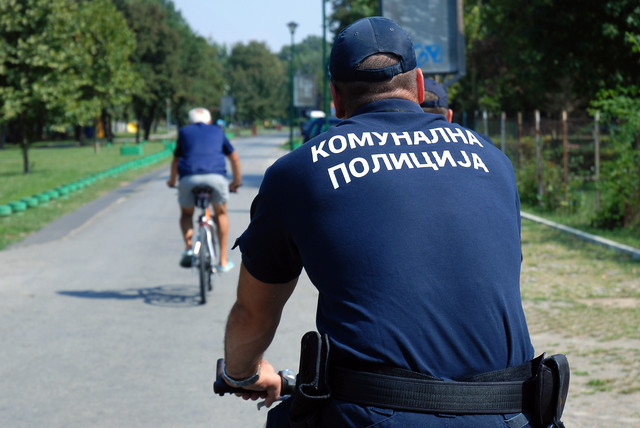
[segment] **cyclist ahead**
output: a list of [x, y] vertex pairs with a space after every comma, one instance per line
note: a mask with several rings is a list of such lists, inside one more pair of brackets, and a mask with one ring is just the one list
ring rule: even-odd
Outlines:
[[280, 394], [280, 380], [269, 363], [262, 359], [279, 323], [281, 311], [293, 291], [303, 267], [319, 293], [316, 320], [319, 335], [304, 335], [296, 395], [270, 411], [269, 420], [288, 415], [291, 426], [354, 427], [364, 426], [433, 427], [531, 427], [532, 409], [521, 404], [535, 402], [522, 386], [538, 369], [522, 306], [519, 282], [521, 262], [520, 233], [520, 206], [513, 168], [508, 158], [485, 137], [446, 120], [445, 115], [424, 113], [420, 105], [424, 97], [424, 81], [408, 34], [390, 19], [374, 17], [360, 20], [344, 29], [335, 40], [330, 57], [331, 89], [336, 111], [342, 122], [275, 162], [267, 171], [252, 208], [250, 224], [239, 240], [242, 257], [237, 300], [231, 311], [226, 328], [224, 381], [231, 386], [258, 391], [248, 397], [265, 396], [268, 405]]
[[[208, 185], [214, 189], [211, 198], [220, 246], [220, 263], [218, 270], [226, 272], [233, 268], [233, 263], [227, 258], [227, 246], [229, 226], [226, 204], [230, 192], [236, 192], [242, 183], [241, 168], [238, 155], [220, 127], [212, 124], [210, 112], [204, 108], [194, 108], [189, 113], [189, 124], [179, 130], [176, 148], [167, 185], [173, 188], [178, 181], [178, 201], [181, 211], [180, 226], [185, 242], [185, 250], [180, 261], [181, 266], [190, 268], [192, 257], [193, 216], [195, 200], [192, 191], [195, 186]], [[231, 183], [226, 178], [226, 164], [225, 157], [229, 159], [233, 176]]]

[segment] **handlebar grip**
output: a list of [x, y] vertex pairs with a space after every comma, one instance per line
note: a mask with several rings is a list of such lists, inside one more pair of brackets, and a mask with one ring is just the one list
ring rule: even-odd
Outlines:
[[[227, 393], [251, 393], [256, 391], [249, 390], [241, 388], [230, 387], [223, 379], [222, 372], [223, 371], [224, 359], [220, 358], [217, 362], [216, 379], [213, 385], [213, 389], [215, 393], [221, 396]], [[278, 372], [282, 380], [281, 391], [281, 396], [290, 395], [295, 391], [295, 387], [296, 377], [294, 372], [290, 369], [286, 369]]]

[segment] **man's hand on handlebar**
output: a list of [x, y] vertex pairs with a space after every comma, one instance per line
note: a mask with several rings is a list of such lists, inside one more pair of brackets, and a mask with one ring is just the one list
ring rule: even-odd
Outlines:
[[258, 410], [264, 405], [268, 407], [283, 397], [281, 395], [286, 396], [290, 395], [294, 392], [295, 386], [295, 374], [292, 370], [286, 369], [276, 373], [272, 365], [263, 359], [260, 363], [260, 374], [257, 382], [251, 385], [241, 388], [235, 388], [226, 383], [222, 374], [224, 363], [224, 359], [219, 359], [217, 365], [217, 375], [214, 384], [214, 392], [222, 396], [227, 393], [232, 393], [246, 400], [257, 400], [264, 397], [264, 403], [258, 403]]
[[270, 363], [263, 359], [260, 363], [260, 374], [257, 382], [244, 388], [247, 392], [236, 393], [235, 395], [241, 397], [245, 400], [252, 400], [254, 401], [261, 398], [264, 398], [266, 407], [269, 407], [280, 398], [282, 381], [281, 377]]
[[242, 186], [242, 182], [238, 180], [234, 180], [230, 182], [229, 187], [230, 192], [235, 193], [236, 193], [238, 188]]

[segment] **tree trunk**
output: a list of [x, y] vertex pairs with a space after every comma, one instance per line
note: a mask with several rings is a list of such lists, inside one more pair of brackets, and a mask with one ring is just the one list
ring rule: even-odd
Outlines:
[[28, 140], [27, 135], [24, 131], [22, 134], [22, 144], [21, 142], [20, 146], [22, 149], [22, 170], [25, 174], [29, 174], [29, 138]]
[[95, 117], [93, 121], [94, 127], [93, 137], [94, 147], [94, 151], [97, 155], [100, 151], [100, 148], [97, 129], [98, 131], [98, 124], [99, 120]]
[[634, 222], [632, 223], [637, 224], [640, 220], [640, 132], [636, 136], [636, 142], [637, 158], [636, 156], [638, 180], [636, 192], [637, 202], [635, 209]]
[[150, 134], [153, 121], [151, 118], [147, 118], [146, 120], [145, 118], [144, 129], [144, 139], [145, 141], [149, 141]]
[[145, 141], [149, 141], [150, 134], [151, 130], [151, 128], [155, 114], [155, 108], [151, 108], [147, 115], [143, 116], [142, 120], [144, 131], [144, 139]]
[[29, 174], [29, 159], [28, 155], [29, 141], [26, 123], [22, 115], [19, 120], [20, 120], [21, 134], [22, 132], [21, 141], [21, 145], [23, 160], [23, 170], [24, 174]]
[[106, 109], [102, 109], [101, 115], [102, 119], [103, 128], [105, 136], [106, 141], [110, 143], [114, 142], [113, 141], [113, 135], [111, 127], [111, 119], [109, 114]]
[[5, 144], [8, 126], [8, 124], [7, 123], [3, 123], [0, 132], [0, 150], [3, 150]]
[[75, 137], [81, 146], [85, 146], [85, 136], [84, 127], [80, 125], [76, 125], [74, 128], [75, 133]]
[[24, 137], [21, 144], [23, 159], [23, 170], [24, 174], [29, 174], [30, 170], [29, 169], [29, 167], [28, 148], [29, 144], [28, 140]]

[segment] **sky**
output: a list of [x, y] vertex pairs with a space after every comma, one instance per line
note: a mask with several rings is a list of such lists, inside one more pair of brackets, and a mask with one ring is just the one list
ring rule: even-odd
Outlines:
[[[279, 52], [283, 46], [290, 46], [291, 40], [291, 34], [286, 24], [292, 21], [298, 24], [294, 34], [294, 43], [299, 43], [309, 35], [322, 36], [322, 0], [173, 0], [175, 7], [179, 10], [194, 32], [219, 44], [225, 44], [230, 48], [236, 43], [241, 42], [245, 44], [251, 41], [265, 42], [271, 51], [275, 53]], [[326, 2], [326, 15], [330, 13], [330, 3]], [[327, 38], [332, 37], [327, 29]]]

